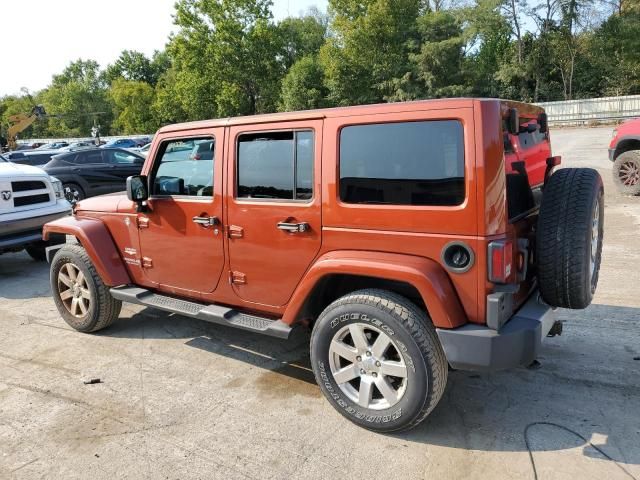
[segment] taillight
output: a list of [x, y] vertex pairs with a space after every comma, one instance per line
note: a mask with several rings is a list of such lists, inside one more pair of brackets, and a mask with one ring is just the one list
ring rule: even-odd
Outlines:
[[502, 240], [490, 242], [488, 248], [488, 274], [489, 280], [493, 283], [506, 283], [511, 274], [513, 261], [513, 250], [511, 241]]

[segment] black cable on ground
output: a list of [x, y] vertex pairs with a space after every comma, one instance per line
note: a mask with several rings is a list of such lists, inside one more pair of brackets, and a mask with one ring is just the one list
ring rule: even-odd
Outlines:
[[532, 422], [527, 425], [524, 430], [524, 438], [534, 475], [534, 479], [538, 480], [538, 475], [528, 437], [528, 430], [532, 427], [538, 425], [544, 425], [559, 428], [578, 437], [598, 452], [604, 457], [615, 464], [620, 469], [630, 478], [634, 480], [638, 480], [634, 476], [615, 460], [601, 449], [592, 443], [579, 433], [565, 426], [551, 422], [546, 422], [542, 421], [540, 422]]

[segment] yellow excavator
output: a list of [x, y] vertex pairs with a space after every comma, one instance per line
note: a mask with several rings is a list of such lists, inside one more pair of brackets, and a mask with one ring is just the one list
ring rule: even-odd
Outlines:
[[17, 149], [17, 135], [38, 120], [43, 119], [46, 115], [46, 111], [42, 105], [34, 105], [30, 113], [26, 114], [19, 114], [8, 117], [9, 127], [7, 131], [7, 145], [9, 151]]

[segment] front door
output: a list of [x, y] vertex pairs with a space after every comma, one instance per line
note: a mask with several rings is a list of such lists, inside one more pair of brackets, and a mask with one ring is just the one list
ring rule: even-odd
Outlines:
[[322, 120], [273, 124], [230, 127], [228, 162], [228, 226], [230, 271], [230, 280], [237, 295], [244, 300], [263, 305], [280, 306], [287, 303], [300, 280], [320, 249], [321, 241], [321, 219], [320, 164], [322, 137]]
[[178, 137], [166, 135], [159, 137], [159, 143], [152, 166], [145, 170], [149, 180], [149, 190], [148, 211], [138, 213], [142, 267], [148, 279], [157, 285], [159, 289], [171, 293], [195, 297], [215, 291], [224, 265], [222, 218], [222, 151], [224, 128], [213, 128]]

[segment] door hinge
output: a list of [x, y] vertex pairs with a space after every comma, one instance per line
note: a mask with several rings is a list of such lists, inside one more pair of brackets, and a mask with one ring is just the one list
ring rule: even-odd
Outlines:
[[239, 226], [233, 225], [229, 225], [228, 230], [228, 237], [231, 238], [243, 238], [243, 228]]
[[237, 284], [241, 285], [246, 284], [246, 276], [244, 273], [235, 271], [230, 271], [229, 279], [229, 283], [232, 284]]
[[151, 258], [147, 257], [143, 257], [142, 260], [142, 266], [145, 268], [151, 268], [153, 267], [153, 263]]
[[138, 216], [136, 222], [137, 220], [137, 226], [139, 229], [148, 228], [149, 226], [149, 218], [147, 217], [142, 217]]

